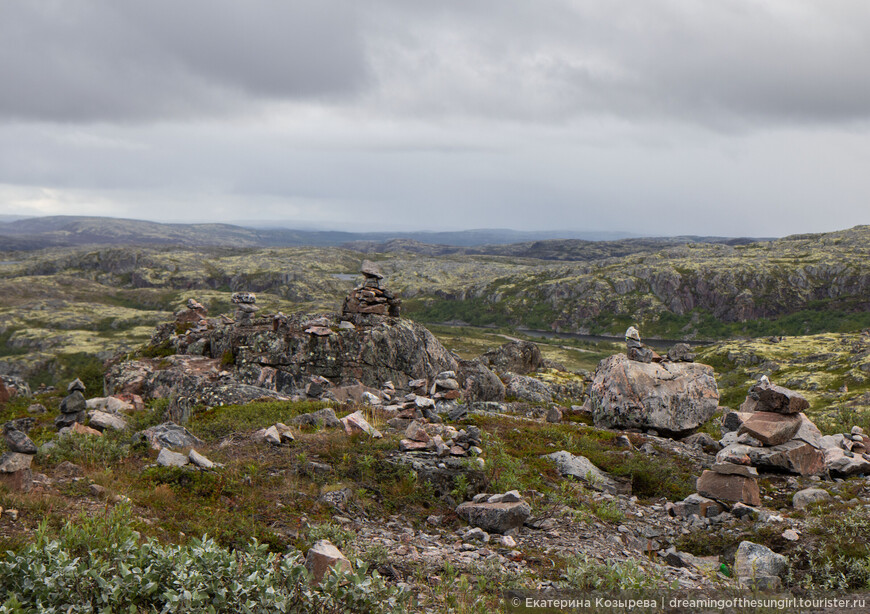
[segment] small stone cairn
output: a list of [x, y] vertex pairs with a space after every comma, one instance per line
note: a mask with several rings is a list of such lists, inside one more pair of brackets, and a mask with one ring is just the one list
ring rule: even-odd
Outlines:
[[342, 310], [342, 315], [363, 314], [399, 317], [401, 300], [397, 298], [389, 291], [383, 287], [381, 281], [383, 277], [377, 266], [369, 261], [364, 261], [360, 271], [365, 277], [363, 284], [355, 289], [346, 297]]
[[[3, 427], [2, 433], [9, 451], [0, 456], [0, 484], [4, 485], [14, 491], [29, 491], [32, 486], [32, 473], [31, 468], [32, 460], [37, 451], [37, 447], [24, 431], [19, 429], [20, 420], [6, 423]], [[26, 419], [32, 425], [34, 419]]]
[[85, 385], [77, 378], [68, 385], [68, 394], [62, 401], [60, 407], [60, 414], [55, 420], [55, 424], [58, 430], [67, 427], [71, 427], [76, 423], [84, 424], [87, 417], [87, 408], [86, 401], [83, 394], [85, 390]]
[[626, 330], [625, 337], [627, 348], [627, 355], [630, 360], [645, 363], [649, 363], [653, 361], [654, 356], [654, 352], [642, 344], [639, 332], [636, 327], [632, 326]]
[[176, 323], [194, 322], [195, 323], [207, 318], [207, 308], [193, 298], [189, 298], [186, 303], [186, 309], [182, 309], [175, 313]]
[[236, 310], [234, 317], [237, 324], [245, 326], [251, 325], [253, 316], [260, 309], [256, 304], [256, 294], [248, 292], [238, 292], [233, 294], [231, 299], [232, 303], [236, 305]]

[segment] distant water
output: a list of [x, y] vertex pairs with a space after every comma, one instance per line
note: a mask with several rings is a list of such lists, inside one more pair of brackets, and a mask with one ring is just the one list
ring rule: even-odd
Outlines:
[[[598, 342], [612, 342], [621, 343], [625, 341], [624, 337], [596, 335], [562, 332], [558, 332], [520, 328], [517, 331], [532, 337], [556, 339], [555, 338], [580, 340]], [[642, 340], [644, 344], [650, 347], [662, 349], [667, 349], [678, 343], [685, 343], [691, 346], [700, 346], [709, 345], [710, 341], [696, 340], [681, 340], [659, 339], [648, 338], [644, 337]]]
[[7, 261], [0, 261], [0, 266], [5, 265], [14, 265], [23, 263], [25, 261], [18, 261], [11, 260]]
[[339, 273], [334, 275], [334, 277], [340, 280], [347, 281], [352, 281], [357, 279], [361, 275], [357, 274]]

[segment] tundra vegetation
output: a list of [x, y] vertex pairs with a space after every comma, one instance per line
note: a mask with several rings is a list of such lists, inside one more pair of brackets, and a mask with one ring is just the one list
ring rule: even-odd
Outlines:
[[[20, 373], [36, 394], [0, 402], [0, 423], [28, 420], [28, 435], [39, 448], [32, 464], [37, 486], [27, 493], [0, 486], [0, 611], [243, 611], [333, 612], [424, 611], [487, 612], [500, 608], [504, 589], [562, 588], [652, 591], [664, 588], [734, 589], [735, 553], [743, 540], [762, 544], [790, 558], [785, 587], [795, 590], [870, 589], [870, 488], [862, 477], [816, 482], [804, 476], [763, 475], [759, 483], [765, 515], [707, 523], [669, 517], [668, 508], [696, 492], [696, 478], [712, 461], [697, 445], [641, 432], [597, 428], [584, 407], [592, 374], [601, 360], [625, 348], [621, 341], [534, 337], [545, 363], [531, 376], [561, 391], [584, 391], [542, 402], [509, 397], [448, 420], [453, 428], [480, 431], [482, 456], [469, 455], [447, 492], [440, 492], [415, 465], [396, 461], [406, 431], [389, 427], [390, 414], [359, 401], [258, 399], [252, 402], [195, 408], [186, 426], [203, 441], [195, 449], [221, 467], [208, 471], [159, 465], [156, 450], [132, 434], [162, 423], [174, 398], [148, 399], [141, 410], [129, 413], [129, 429], [58, 437], [54, 423], [70, 381], [81, 378], [88, 398], [103, 396], [104, 360], [119, 356], [152, 359], [157, 369], [171, 367], [173, 344], [149, 344], [153, 331], [194, 297], [214, 315], [232, 313], [232, 292], [254, 291], [262, 314], [336, 312], [356, 280], [362, 253], [348, 248], [55, 247], [0, 255], [0, 373]], [[699, 341], [696, 360], [714, 367], [721, 409], [698, 430], [720, 439], [723, 408], [737, 409], [763, 374], [809, 400], [805, 414], [828, 436], [870, 424], [870, 264], [868, 227], [839, 232], [733, 245], [721, 243], [644, 244], [637, 248], [557, 242], [459, 252], [406, 245], [368, 254], [404, 303], [403, 315], [424, 322], [446, 348], [468, 361], [513, 339], [532, 339], [524, 328], [615, 335], [636, 324], [646, 336]], [[530, 505], [531, 521], [520, 536], [471, 535], [456, 506], [477, 494], [515, 491]], [[563, 450], [583, 456], [630, 491], [631, 495], [602, 492], [594, 480], [567, 478], [544, 455]], [[348, 569], [334, 569], [323, 583], [313, 582], [302, 563], [305, 551], [327, 538], [351, 560]], [[383, 438], [293, 421], [329, 406], [340, 419], [361, 410]], [[256, 433], [277, 423], [291, 424], [296, 440], [281, 446], [264, 445]], [[795, 490], [818, 485], [832, 496], [800, 509], [791, 504]], [[658, 553], [668, 547], [699, 558], [694, 567], [676, 567]], [[231, 351], [217, 359], [225, 370], [237, 367]], [[674, 527], [674, 535], [655, 532], [662, 523]]]

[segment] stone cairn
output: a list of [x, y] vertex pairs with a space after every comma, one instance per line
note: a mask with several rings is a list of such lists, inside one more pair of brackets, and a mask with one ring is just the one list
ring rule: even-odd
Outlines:
[[237, 292], [232, 295], [231, 302], [237, 306], [234, 318], [237, 324], [242, 325], [251, 325], [253, 316], [260, 309], [256, 304], [256, 294], [248, 292]]
[[342, 315], [363, 314], [399, 317], [401, 300], [397, 298], [389, 291], [383, 287], [381, 282], [383, 276], [376, 266], [369, 261], [364, 261], [360, 271], [365, 277], [363, 284], [355, 289], [346, 297], [342, 310]]
[[77, 378], [68, 385], [68, 394], [62, 401], [60, 407], [60, 414], [55, 420], [55, 424], [58, 430], [67, 427], [71, 427], [76, 423], [84, 423], [87, 417], [86, 408], [87, 410], [86, 401], [83, 394], [85, 387], [81, 380]]
[[633, 325], [626, 330], [625, 337], [627, 348], [627, 355], [630, 360], [645, 363], [649, 363], [653, 361], [654, 356], [654, 352], [642, 344], [638, 330]]
[[698, 494], [721, 501], [757, 506], [761, 503], [757, 481], [758, 473], [756, 467], [805, 475], [815, 475], [824, 471], [824, 455], [820, 450], [821, 431], [801, 412], [809, 407], [808, 401], [798, 393], [770, 383], [765, 376], [752, 387], [740, 411], [727, 413], [723, 418], [723, 429], [726, 433], [721, 442], [727, 446], [717, 454], [712, 470], [704, 471], [697, 481]]
[[31, 468], [32, 460], [37, 451], [37, 447], [24, 431], [34, 423], [33, 417], [7, 422], [3, 427], [3, 436], [9, 451], [0, 456], [0, 483], [15, 491], [29, 491], [32, 485], [32, 473]]
[[175, 313], [175, 320], [177, 324], [181, 324], [189, 322], [193, 323], [197, 323], [207, 318], [207, 311], [206, 307], [194, 299], [192, 298], [187, 300], [186, 309], [182, 309]]

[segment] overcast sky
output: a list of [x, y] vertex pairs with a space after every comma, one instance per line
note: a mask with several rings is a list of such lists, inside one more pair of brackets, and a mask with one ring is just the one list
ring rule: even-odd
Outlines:
[[366, 0], [329, 1], [235, 0], [0, 0], [0, 215], [105, 215], [169, 221], [281, 220], [290, 226], [369, 230], [485, 228], [609, 230], [641, 233], [774, 236], [845, 228], [870, 222], [870, 6], [866, 0]]

